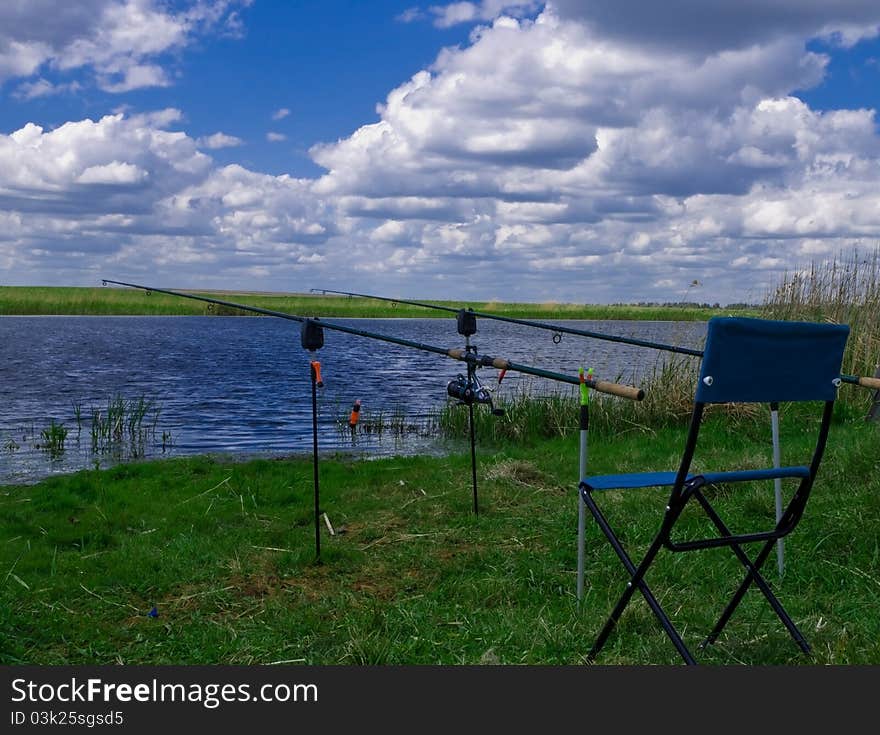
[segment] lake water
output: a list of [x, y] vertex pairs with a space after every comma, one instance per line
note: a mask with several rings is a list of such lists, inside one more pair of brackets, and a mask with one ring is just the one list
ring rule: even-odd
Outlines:
[[[119, 461], [110, 453], [92, 453], [89, 421], [93, 408], [104, 412], [112, 397], [151, 399], [160, 410], [155, 433], [138, 449], [147, 457], [210, 453], [245, 455], [285, 455], [311, 451], [310, 355], [300, 347], [299, 323], [260, 317], [0, 317], [0, 484], [32, 482], [46, 476]], [[417, 424], [446, 401], [446, 383], [465, 370], [464, 364], [440, 356], [325, 329], [325, 346], [319, 353], [325, 387], [319, 391], [319, 440], [322, 451], [354, 451], [368, 456], [443, 451], [436, 438], [416, 432], [351, 435], [340, 428], [355, 399], [363, 400], [362, 417], [398, 414]], [[483, 353], [576, 376], [579, 365], [595, 367], [596, 378], [636, 383], [667, 353], [567, 335], [556, 345], [550, 332], [482, 319], [472, 340]], [[565, 321], [570, 327], [699, 348], [705, 335], [705, 322]], [[332, 319], [348, 326], [448, 348], [464, 346], [453, 319]], [[532, 393], [554, 391], [571, 392], [574, 387], [510, 372], [495, 398], [526, 390]], [[40, 435], [54, 420], [69, 429], [64, 451], [52, 457]], [[477, 374], [492, 385], [497, 371], [483, 368]], [[76, 405], [82, 414], [82, 429], [77, 433]], [[162, 432], [171, 438], [162, 445]], [[143, 425], [154, 423], [150, 414]]]

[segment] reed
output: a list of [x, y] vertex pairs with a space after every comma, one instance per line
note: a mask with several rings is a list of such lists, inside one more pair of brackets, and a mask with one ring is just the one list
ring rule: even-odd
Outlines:
[[65, 451], [65, 445], [69, 430], [65, 427], [63, 423], [58, 423], [52, 418], [50, 425], [41, 431], [41, 443], [37, 446], [48, 453], [53, 458], [59, 457]]
[[[118, 458], [125, 456], [132, 458], [139, 458], [144, 456], [147, 443], [156, 439], [160, 409], [154, 401], [143, 396], [137, 398], [127, 399], [119, 394], [109, 399], [105, 411], [96, 408], [92, 409], [90, 426], [91, 450], [93, 454], [102, 454], [106, 453]], [[163, 430], [161, 441], [163, 450], [172, 444], [171, 435]]]
[[75, 401], [72, 405], [74, 416], [77, 426], [77, 436], [81, 433], [82, 429], [83, 419], [82, 408], [82, 404]]
[[[645, 391], [645, 399], [639, 403], [595, 392], [590, 395], [590, 435], [604, 441], [630, 434], [650, 436], [666, 428], [685, 428], [690, 421], [700, 362], [690, 357], [674, 356], [658, 360], [650, 375], [638, 383]], [[539, 393], [539, 384], [526, 384], [514, 394], [495, 398], [495, 406], [504, 409], [504, 416], [494, 416], [483, 406], [475, 406], [475, 433], [479, 441], [500, 447], [506, 443], [531, 444], [545, 439], [569, 437], [579, 431], [579, 398], [576, 389], [560, 388], [548, 393]], [[760, 404], [717, 404], [707, 406], [704, 412], [707, 420], [720, 421], [737, 432], [764, 435], [768, 420], [767, 406]], [[469, 436], [468, 415], [466, 408], [451, 400], [429, 416], [427, 431], [445, 438], [463, 440]], [[838, 413], [857, 416], [860, 408], [840, 406]], [[785, 406], [784, 412], [790, 413], [799, 409]], [[614, 382], [627, 382], [621, 375]]]
[[[814, 261], [805, 266], [785, 274], [777, 286], [768, 293], [762, 308], [762, 316], [773, 319], [819, 321], [850, 324], [851, 332], [844, 359], [843, 372], [856, 375], [873, 375], [880, 362], [880, 245], [871, 252], [865, 253], [855, 250], [824, 261]], [[846, 390], [840, 393], [844, 400], [863, 403], [871, 398], [867, 391]]]
[[[509, 441], [521, 443], [556, 436], [566, 436], [577, 429], [577, 414], [574, 399], [563, 390], [544, 395], [530, 395], [524, 390], [512, 396], [497, 400], [497, 407], [504, 409], [504, 416], [493, 416], [486, 407], [479, 405], [474, 409], [475, 432], [479, 440], [494, 443]], [[469, 433], [468, 408], [451, 399], [429, 417], [428, 423], [440, 435], [447, 438], [466, 438]]]
[[[404, 407], [395, 404], [390, 410], [371, 410], [367, 408], [361, 409], [360, 417], [355, 430], [358, 434], [379, 436], [390, 435], [396, 438], [401, 438], [408, 435], [425, 435], [428, 429], [425, 421], [415, 417], [407, 416]], [[353, 432], [352, 428], [349, 423], [349, 412], [341, 412], [337, 410], [334, 422], [338, 432], [342, 434], [348, 434]]]

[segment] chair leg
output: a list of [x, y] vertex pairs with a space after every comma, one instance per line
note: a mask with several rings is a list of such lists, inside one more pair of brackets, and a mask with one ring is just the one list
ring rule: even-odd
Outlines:
[[[752, 582], [756, 584], [801, 650], [808, 654], [811, 648], [805, 638], [773, 592], [759, 570], [768, 557], [775, 543], [773, 540], [767, 542], [753, 564], [739, 543], [731, 543], [730, 548], [747, 570], [747, 576], [728, 604], [715, 627], [700, 647], [703, 648], [708, 645], [714, 643], [738, 606]], [[696, 490], [693, 494], [718, 530], [722, 537], [729, 537], [733, 535], [700, 490]]]
[[587, 656], [587, 660], [593, 661], [601, 650], [628, 604], [636, 588], [641, 592], [652, 611], [677, 650], [687, 664], [692, 665], [697, 663], [643, 578], [645, 573], [663, 544], [663, 530], [658, 534], [642, 561], [637, 568], [624, 549], [615, 533], [596, 504], [590, 493], [586, 493], [581, 495], [587, 506], [631, 577], [623, 594], [606, 622]]

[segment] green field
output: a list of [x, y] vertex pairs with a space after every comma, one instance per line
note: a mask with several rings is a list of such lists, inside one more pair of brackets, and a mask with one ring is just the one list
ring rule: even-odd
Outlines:
[[[198, 315], [242, 313], [195, 301], [158, 293], [147, 294], [134, 289], [94, 287], [21, 287], [1, 286], [0, 291], [0, 315]], [[402, 317], [451, 317], [448, 312], [395, 303], [333, 295], [192, 291], [202, 295], [252, 306], [304, 316], [385, 318]], [[456, 307], [468, 306], [477, 310], [513, 317], [559, 319], [705, 320], [717, 314], [743, 314], [742, 310], [671, 306], [592, 305], [586, 304], [470, 302], [435, 301], [430, 303]]]
[[[449, 456], [354, 461], [339, 456], [321, 462], [322, 506], [338, 534], [331, 537], [323, 525], [323, 564], [314, 563], [311, 469], [308, 459], [240, 462], [199, 457], [129, 465], [50, 479], [33, 486], [0, 487], [0, 664], [251, 664], [285, 662], [316, 664], [579, 664], [626, 581], [620, 564], [588, 516], [587, 592], [581, 613], [575, 604], [577, 436], [572, 415], [561, 438], [524, 438], [493, 447], [481, 436], [479, 458], [481, 515], [471, 513], [469, 457], [462, 449]], [[786, 542], [787, 572], [780, 582], [771, 558], [766, 576], [813, 646], [813, 655], [802, 656], [761, 596], [752, 589], [717, 644], [697, 656], [703, 662], [715, 664], [880, 664], [880, 427], [862, 421], [861, 412], [842, 405], [805, 519]], [[664, 552], [647, 579], [690, 645], [695, 646], [709, 630], [743, 572], [728, 549], [677, 555]], [[591, 472], [674, 469], [684, 442], [683, 422], [649, 427], [630, 420], [598, 421], [591, 435]], [[764, 416], [710, 416], [704, 429], [695, 470], [767, 465], [770, 455], [768, 419]], [[638, 595], [600, 657], [603, 664], [679, 663], [677, 655]], [[658, 489], [606, 495], [603, 506], [634, 554], [644, 549], [657, 527], [666, 494]], [[714, 489], [711, 496], [736, 531], [766, 525], [774, 510], [771, 484]], [[807, 450], [803, 415], [784, 411], [782, 444], [786, 461], [798, 461]], [[685, 527], [698, 534], [699, 514], [689, 514]]]

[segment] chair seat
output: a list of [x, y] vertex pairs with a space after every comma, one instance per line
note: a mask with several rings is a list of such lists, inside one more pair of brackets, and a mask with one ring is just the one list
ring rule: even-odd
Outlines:
[[[602, 490], [670, 486], [674, 484], [677, 472], [648, 472], [646, 473], [635, 473], [595, 476], [584, 478], [582, 482], [592, 490]], [[689, 480], [693, 475], [688, 475]]]
[[[677, 472], [649, 472], [594, 476], [585, 478], [582, 483], [592, 490], [630, 489], [637, 488], [673, 486]], [[809, 478], [809, 466], [793, 466], [777, 468], [704, 473], [700, 475], [688, 474], [687, 481], [702, 475], [707, 484], [718, 484], [728, 482], [759, 481], [780, 478]]]
[[811, 470], [806, 466], [791, 466], [785, 467], [756, 470], [748, 470], [702, 473], [707, 484], [712, 484], [730, 482], [755, 481], [792, 478], [808, 478]]

